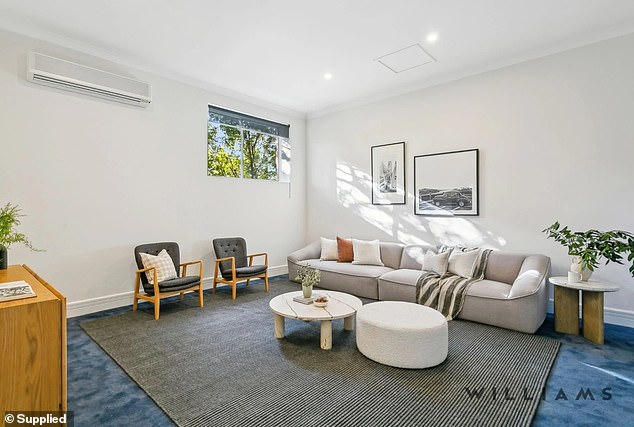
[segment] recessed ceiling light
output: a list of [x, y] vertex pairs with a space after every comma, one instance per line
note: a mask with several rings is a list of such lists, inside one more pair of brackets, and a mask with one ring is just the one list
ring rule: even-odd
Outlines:
[[427, 42], [431, 43], [435, 43], [438, 39], [438, 33], [434, 32], [430, 33], [429, 33], [426, 38]]
[[327, 80], [331, 80], [333, 76], [331, 73], [325, 73], [323, 76], [323, 78]]

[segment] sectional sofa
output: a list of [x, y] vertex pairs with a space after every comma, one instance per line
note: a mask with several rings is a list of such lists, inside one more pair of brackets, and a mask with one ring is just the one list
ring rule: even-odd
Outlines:
[[[489, 257], [484, 279], [473, 284], [467, 292], [463, 307], [458, 318], [496, 326], [533, 334], [541, 325], [545, 319], [548, 299], [546, 281], [550, 268], [550, 259], [542, 255], [527, 255], [494, 250]], [[421, 274], [424, 254], [429, 250], [436, 251], [437, 247], [425, 245], [405, 245], [397, 243], [380, 242], [380, 254], [384, 266], [364, 265], [320, 260], [321, 243], [317, 241], [289, 255], [287, 259], [289, 276], [293, 280], [297, 277], [297, 269], [303, 265], [308, 265], [321, 271], [320, 287], [327, 289], [336, 290], [371, 299], [415, 302], [417, 281]]]

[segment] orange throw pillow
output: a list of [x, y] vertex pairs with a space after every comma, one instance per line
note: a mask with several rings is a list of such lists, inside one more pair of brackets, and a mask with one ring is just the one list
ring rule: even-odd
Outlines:
[[338, 262], [345, 262], [350, 263], [354, 260], [353, 251], [353, 246], [352, 239], [344, 239], [337, 237], [338, 258]]

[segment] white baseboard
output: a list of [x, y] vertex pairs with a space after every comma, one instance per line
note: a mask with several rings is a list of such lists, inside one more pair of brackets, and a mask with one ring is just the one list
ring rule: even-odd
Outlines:
[[[133, 291], [83, 300], [71, 302], [67, 303], [67, 317], [70, 318], [97, 312], [129, 305], [133, 304]], [[269, 267], [269, 277], [273, 277], [283, 275], [288, 273], [288, 269], [286, 265]], [[210, 289], [212, 285], [213, 277], [207, 277], [203, 279], [203, 289]]]
[[274, 266], [269, 268], [269, 276], [272, 277], [288, 274], [288, 267], [285, 263], [285, 265]]
[[70, 318], [83, 315], [132, 304], [133, 300], [133, 291], [132, 291], [106, 296], [83, 300], [67, 303], [67, 318]]
[[[69, 318], [133, 304], [133, 291], [122, 293], [79, 301], [69, 302], [67, 305], [67, 317]], [[619, 325], [634, 328], [634, 311], [624, 310], [605, 307], [605, 323]], [[272, 277], [288, 274], [288, 269], [286, 265], [269, 267], [269, 276]], [[212, 284], [212, 277], [203, 278], [203, 285], [204, 289], [210, 289]], [[548, 312], [553, 314], [554, 310], [553, 300], [551, 299], [548, 305]]]
[[[625, 310], [605, 307], [604, 312], [604, 323], [618, 325], [627, 327], [634, 328], [634, 311]], [[553, 299], [549, 299], [548, 309], [547, 309], [550, 314], [554, 313], [554, 303]], [[581, 310], [581, 304], [579, 304], [579, 310]]]

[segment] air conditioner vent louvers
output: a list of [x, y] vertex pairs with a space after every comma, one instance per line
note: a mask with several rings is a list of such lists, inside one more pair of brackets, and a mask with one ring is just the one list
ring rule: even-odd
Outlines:
[[104, 96], [123, 99], [127, 101], [138, 102], [136, 98], [103, 90], [84, 85], [71, 83], [72, 82], [65, 82], [43, 76], [34, 75], [33, 80], [35, 82], [44, 82], [61, 86], [66, 87], [75, 91], [84, 91], [93, 93], [98, 96]]
[[93, 96], [134, 105], [145, 106], [151, 102], [151, 88], [149, 84], [111, 73], [33, 52], [29, 56], [27, 72], [27, 79], [32, 82]]

